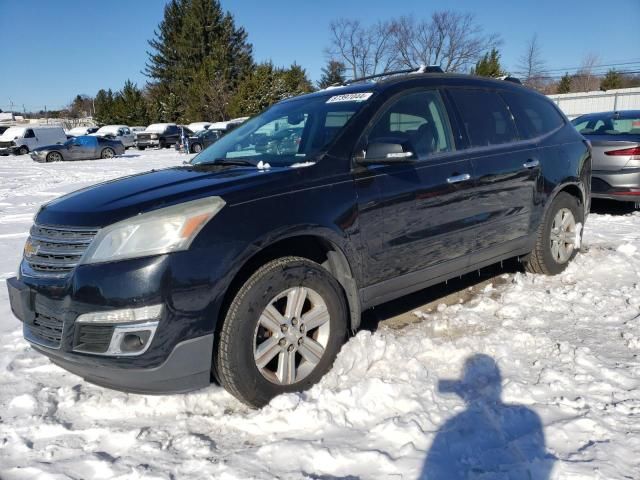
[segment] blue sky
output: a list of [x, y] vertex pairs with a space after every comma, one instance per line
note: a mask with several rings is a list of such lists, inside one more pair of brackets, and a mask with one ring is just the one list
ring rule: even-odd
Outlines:
[[[615, 11], [607, 12], [600, 0], [430, 0], [269, 0], [222, 0], [223, 7], [231, 11], [239, 24], [248, 31], [257, 61], [270, 59], [276, 64], [285, 66], [295, 61], [306, 68], [312, 80], [317, 80], [325, 60], [324, 49], [327, 45], [329, 21], [339, 17], [357, 18], [366, 23], [401, 15], [428, 17], [432, 11], [447, 8], [476, 14], [478, 22], [489, 32], [499, 33], [504, 42], [501, 48], [503, 63], [507, 69], [514, 70], [529, 38], [537, 32], [548, 68], [577, 67], [586, 53], [596, 53], [603, 64], [637, 61], [633, 68], [640, 71], [640, 28], [631, 27], [640, 23], [640, 0], [615, 0]], [[7, 110], [12, 100], [17, 110], [38, 110], [46, 106], [51, 109], [66, 105], [78, 93], [95, 94], [99, 88], [119, 89], [128, 78], [142, 86], [146, 80], [142, 73], [146, 58], [147, 42], [163, 15], [164, 0], [110, 0], [106, 3], [87, 0], [0, 0], [0, 49], [2, 56], [0, 71], [0, 108]]]

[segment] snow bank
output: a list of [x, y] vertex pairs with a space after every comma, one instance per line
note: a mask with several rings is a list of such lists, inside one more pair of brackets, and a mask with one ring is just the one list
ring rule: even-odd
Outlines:
[[10, 314], [4, 281], [14, 273], [36, 206], [55, 196], [98, 181], [151, 168], [179, 164], [185, 157], [169, 151], [146, 151], [107, 161], [38, 165], [26, 157], [6, 158], [0, 164], [0, 477], [5, 480], [43, 478], [247, 479], [412, 478], [458, 478], [455, 470], [470, 465], [477, 467], [467, 478], [607, 478], [638, 478], [640, 470], [640, 281], [640, 213], [623, 216], [591, 215], [585, 226], [584, 251], [564, 274], [552, 278], [519, 273], [507, 275], [504, 284], [486, 288], [465, 304], [439, 307], [433, 313], [415, 312], [422, 321], [395, 331], [382, 325], [376, 332], [361, 331], [344, 346], [332, 371], [310, 391], [278, 397], [260, 411], [249, 410], [217, 386], [185, 395], [163, 396], [130, 395], [93, 386], [51, 364], [23, 342], [17, 321]]

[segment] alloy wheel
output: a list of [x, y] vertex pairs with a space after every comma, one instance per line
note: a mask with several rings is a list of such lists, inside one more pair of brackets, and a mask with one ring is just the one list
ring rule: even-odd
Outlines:
[[573, 253], [576, 242], [576, 224], [574, 214], [567, 208], [561, 208], [556, 214], [552, 223], [550, 235], [551, 243], [551, 252], [554, 260], [559, 263], [564, 263], [568, 261]]
[[325, 302], [317, 292], [307, 287], [293, 287], [275, 296], [269, 303], [260, 316], [254, 335], [254, 358], [256, 367], [265, 378], [274, 384], [289, 385], [302, 380], [312, 372], [321, 360], [328, 344], [330, 333], [330, 316]]

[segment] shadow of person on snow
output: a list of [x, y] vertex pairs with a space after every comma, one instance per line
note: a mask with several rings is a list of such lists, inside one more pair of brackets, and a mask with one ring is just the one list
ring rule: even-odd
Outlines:
[[541, 420], [535, 412], [521, 405], [504, 404], [501, 400], [501, 373], [492, 357], [482, 354], [475, 354], [465, 361], [463, 378], [459, 380], [440, 380], [439, 391], [443, 393], [455, 393], [465, 401], [467, 409], [448, 420], [439, 430], [426, 457], [420, 480], [454, 480], [459, 479], [472, 480], [548, 480], [555, 458], [546, 452], [544, 435]]

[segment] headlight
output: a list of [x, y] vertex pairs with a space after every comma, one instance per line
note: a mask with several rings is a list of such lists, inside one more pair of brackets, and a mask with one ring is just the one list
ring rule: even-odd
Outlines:
[[153, 134], [149, 137], [152, 139], [157, 139], [158, 137], [158, 135], [157, 134]]
[[140, 257], [161, 254], [188, 249], [193, 240], [208, 221], [224, 207], [225, 203], [221, 197], [209, 197], [164, 208], [136, 216], [106, 227], [100, 230], [86, 252], [81, 263], [86, 264]]

